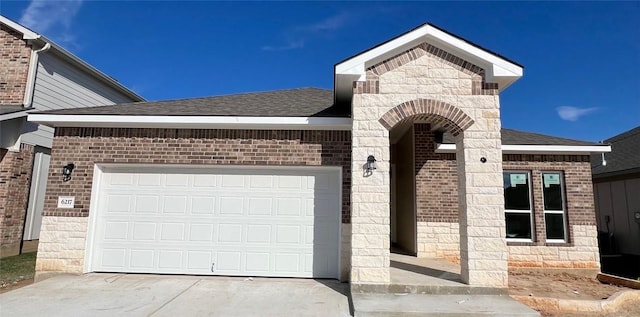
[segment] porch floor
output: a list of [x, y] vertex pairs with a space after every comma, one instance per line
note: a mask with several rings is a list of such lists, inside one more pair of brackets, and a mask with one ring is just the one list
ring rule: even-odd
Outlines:
[[511, 298], [507, 293], [507, 289], [470, 286], [461, 281], [459, 265], [440, 258], [418, 258], [391, 252], [390, 269], [391, 284], [385, 285], [369, 285], [355, 284], [351, 285], [354, 316], [373, 316], [377, 317], [384, 316], [499, 316], [510, 317], [514, 316], [527, 317], [540, 316], [539, 313]]
[[460, 275], [460, 267], [459, 265], [440, 258], [419, 258], [392, 252], [390, 259], [390, 284], [352, 284], [352, 292], [361, 293], [389, 293], [450, 295], [455, 294], [466, 295], [464, 294], [487, 295], [507, 295], [508, 291], [506, 288], [498, 288], [471, 286], [462, 282]]
[[390, 275], [392, 284], [410, 285], [430, 285], [453, 286], [469, 286], [462, 282], [460, 275], [460, 265], [441, 258], [419, 258], [412, 256], [395, 253], [391, 253], [390, 266]]

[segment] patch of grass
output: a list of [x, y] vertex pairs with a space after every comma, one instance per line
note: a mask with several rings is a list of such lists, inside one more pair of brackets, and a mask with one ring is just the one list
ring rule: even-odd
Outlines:
[[33, 278], [35, 274], [36, 252], [26, 253], [19, 255], [0, 259], [0, 285], [9, 284], [19, 281]]

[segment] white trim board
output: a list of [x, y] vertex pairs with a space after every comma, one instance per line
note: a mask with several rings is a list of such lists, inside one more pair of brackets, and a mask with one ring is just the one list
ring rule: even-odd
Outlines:
[[487, 71], [487, 78], [488, 82], [496, 82], [500, 83], [499, 87], [501, 91], [520, 78], [523, 74], [523, 68], [493, 53], [487, 51], [449, 34], [431, 25], [426, 24], [401, 36], [361, 54], [353, 57], [340, 63], [335, 66], [335, 75], [358, 75], [358, 81], [365, 81], [365, 73], [367, 68], [413, 46], [418, 45], [422, 42], [432, 43], [441, 48], [449, 51], [478, 65]]
[[29, 114], [28, 121], [42, 124], [53, 127], [98, 127], [121, 128], [192, 128], [213, 129], [217, 128], [224, 129], [266, 129], [270, 130], [285, 129], [314, 130], [352, 130], [352, 118], [312, 117], [252, 117], [230, 116], [137, 116], [115, 115], [62, 115], [40, 114]]
[[[580, 146], [570, 145], [502, 145], [502, 150], [503, 154], [550, 154], [573, 155], [588, 155], [591, 153], [596, 153], [611, 152], [611, 145], [584, 145]], [[456, 153], [456, 144], [437, 144], [435, 152], [438, 153]]]

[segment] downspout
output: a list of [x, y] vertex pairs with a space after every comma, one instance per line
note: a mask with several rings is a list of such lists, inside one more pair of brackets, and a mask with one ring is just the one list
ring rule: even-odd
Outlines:
[[[47, 42], [42, 48], [32, 51], [30, 58], [27, 80], [23, 102], [23, 107], [30, 108], [33, 100], [33, 94], [35, 87], [35, 81], [37, 73], [39, 53], [47, 52], [51, 48], [51, 44]], [[20, 237], [19, 254], [23, 254], [24, 240], [24, 236], [26, 228], [26, 223], [28, 216], [29, 203], [32, 194], [31, 191], [31, 187], [33, 180], [33, 166], [36, 156], [36, 151], [34, 150], [31, 169], [32, 171], [28, 186], [29, 191], [27, 197], [27, 208], [24, 214], [21, 236]], [[18, 137], [16, 144], [19, 150], [21, 143], [21, 137]]]
[[[35, 81], [37, 73], [38, 63], [38, 59], [39, 53], [48, 51], [52, 45], [45, 41], [45, 45], [41, 48], [36, 50], [32, 50], [30, 57], [30, 60], [28, 68], [27, 78], [23, 100], [23, 108], [30, 108], [32, 104], [33, 98], [33, 94], [35, 87]], [[19, 135], [14, 145], [7, 149], [13, 152], [20, 152], [21, 138]], [[22, 124], [17, 128], [22, 129]], [[30, 40], [32, 46], [34, 41]]]
[[33, 50], [31, 55], [30, 60], [24, 98], [23, 102], [24, 108], [30, 108], [33, 100], [33, 94], [35, 87], [35, 82], [37, 71], [39, 54], [47, 51], [51, 48], [51, 44], [47, 42], [41, 49]]
[[[601, 152], [601, 166], [606, 166], [607, 164], [605, 157], [605, 153], [603, 152]], [[600, 143], [603, 144], [604, 144], [602, 140]]]

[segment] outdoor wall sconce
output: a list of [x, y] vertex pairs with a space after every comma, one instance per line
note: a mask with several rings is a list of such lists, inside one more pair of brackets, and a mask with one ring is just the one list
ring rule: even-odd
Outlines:
[[373, 155], [369, 155], [367, 159], [366, 168], [367, 172], [372, 172], [372, 171], [377, 169], [375, 157]]
[[62, 170], [63, 180], [65, 182], [70, 180], [72, 172], [75, 167], [76, 166], [72, 163], [68, 163], [70, 164], [65, 165]]

